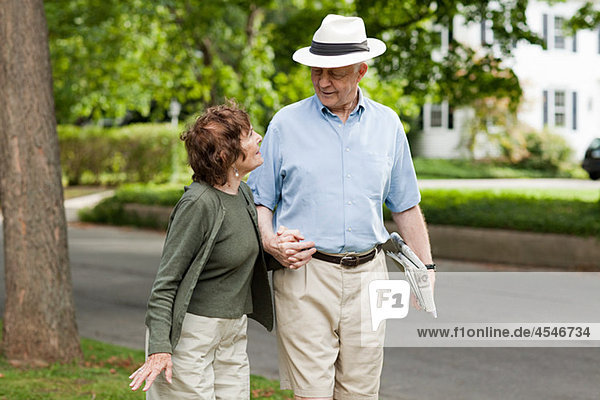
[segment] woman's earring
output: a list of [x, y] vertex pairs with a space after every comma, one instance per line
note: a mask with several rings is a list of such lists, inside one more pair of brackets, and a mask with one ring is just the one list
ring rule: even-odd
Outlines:
[[233, 167], [236, 179], [237, 178], [239, 177], [239, 172], [237, 168], [235, 167]]

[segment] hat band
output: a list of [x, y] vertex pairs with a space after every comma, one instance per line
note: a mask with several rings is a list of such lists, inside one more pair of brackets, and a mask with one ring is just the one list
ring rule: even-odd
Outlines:
[[312, 54], [324, 56], [334, 56], [357, 52], [370, 51], [366, 40], [361, 43], [325, 43], [312, 41], [311, 46], [309, 50]]

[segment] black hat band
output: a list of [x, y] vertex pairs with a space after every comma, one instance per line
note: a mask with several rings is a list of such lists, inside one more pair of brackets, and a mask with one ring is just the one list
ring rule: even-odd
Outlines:
[[361, 43], [325, 43], [312, 41], [311, 46], [309, 50], [312, 54], [324, 56], [333, 56], [342, 55], [350, 53], [368, 51], [370, 50], [367, 44], [366, 40]]

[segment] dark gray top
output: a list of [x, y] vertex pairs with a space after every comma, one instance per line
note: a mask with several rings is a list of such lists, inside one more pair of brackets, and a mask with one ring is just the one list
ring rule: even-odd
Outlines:
[[258, 238], [241, 192], [236, 195], [229, 194], [210, 188], [216, 192], [222, 203], [225, 213], [223, 223], [216, 239], [214, 247], [202, 272], [199, 277], [188, 307], [188, 313], [209, 317], [228, 318], [237, 318], [252, 312], [252, 300], [250, 286], [254, 264], [259, 252]]

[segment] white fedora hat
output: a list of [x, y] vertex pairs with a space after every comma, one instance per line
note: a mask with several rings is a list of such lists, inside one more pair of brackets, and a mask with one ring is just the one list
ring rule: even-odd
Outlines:
[[347, 17], [333, 14], [329, 14], [323, 20], [321, 25], [314, 35], [311, 46], [302, 48], [296, 51], [292, 57], [294, 61], [311, 67], [334, 68], [346, 66], [362, 62], [378, 56], [384, 53], [386, 49], [385, 43], [378, 39], [372, 38], [367, 38], [363, 20], [358, 17]]

